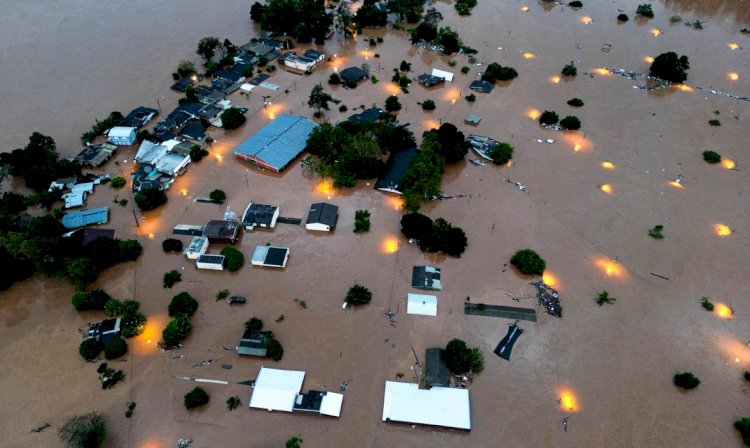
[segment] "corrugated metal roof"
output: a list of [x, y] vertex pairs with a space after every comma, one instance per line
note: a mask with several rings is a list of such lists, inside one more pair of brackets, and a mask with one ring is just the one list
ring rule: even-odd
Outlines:
[[69, 229], [81, 227], [92, 224], [104, 223], [108, 221], [108, 216], [109, 208], [107, 207], [76, 211], [67, 213], [63, 216], [62, 221], [63, 226]]
[[308, 136], [318, 125], [306, 118], [286, 114], [282, 114], [277, 118], [238, 146], [235, 150], [235, 155], [242, 158], [253, 157], [261, 160], [277, 171], [281, 171], [304, 150]]

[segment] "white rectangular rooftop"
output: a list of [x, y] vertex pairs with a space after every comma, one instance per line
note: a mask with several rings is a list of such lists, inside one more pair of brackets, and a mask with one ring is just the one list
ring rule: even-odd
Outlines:
[[451, 83], [452, 83], [454, 76], [454, 74], [450, 72], [441, 70], [439, 69], [433, 69], [431, 74], [433, 75], [431, 76], [439, 77], [445, 79], [446, 82]]
[[339, 417], [340, 415], [343, 399], [343, 394], [335, 393], [331, 392], [327, 392], [322, 401], [320, 409], [321, 414], [330, 416]]
[[469, 390], [461, 388], [433, 387], [429, 390], [419, 389], [418, 384], [386, 381], [383, 409], [382, 420], [407, 423], [429, 425], [469, 430], [471, 429], [471, 424]]
[[266, 409], [270, 411], [279, 411], [292, 412], [295, 401], [298, 393], [301, 389], [305, 374], [303, 371], [297, 371], [274, 369], [261, 367], [254, 385], [249, 404], [250, 408]]
[[407, 314], [411, 314], [431, 316], [437, 316], [437, 304], [438, 298], [433, 295], [426, 295], [409, 293], [407, 299]]

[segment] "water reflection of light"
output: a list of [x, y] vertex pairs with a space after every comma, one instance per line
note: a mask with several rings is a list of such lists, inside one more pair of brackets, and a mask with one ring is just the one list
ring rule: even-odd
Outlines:
[[557, 278], [551, 273], [545, 270], [542, 276], [542, 279], [544, 283], [551, 287], [556, 287], [558, 283]]
[[730, 159], [726, 159], [726, 158], [722, 160], [721, 164], [724, 168], [728, 169], [732, 169], [736, 167], [736, 166], [735, 162]]
[[506, 164], [507, 167], [511, 167], [513, 166], [513, 162], [512, 161], [508, 161]]
[[606, 169], [610, 169], [610, 170], [615, 168], [615, 166], [612, 162], [606, 161], [601, 163], [601, 166]]
[[329, 198], [332, 194], [333, 193], [333, 189], [332, 185], [329, 181], [325, 180], [321, 180], [316, 186], [315, 189], [318, 194], [325, 196]]
[[214, 157], [217, 161], [218, 163], [222, 163], [224, 158], [223, 155], [217, 153], [217, 154], [214, 155]]
[[676, 85], [676, 88], [682, 91], [689, 92], [694, 92], [694, 89], [691, 87], [687, 85], [683, 84], [680, 84]]
[[527, 6], [523, 6], [521, 9], [522, 12], [527, 12], [529, 11], [529, 7]]
[[461, 93], [460, 89], [456, 88], [449, 88], [451, 89], [447, 89], [443, 95], [443, 99], [449, 101], [450, 101], [455, 104], [456, 100], [460, 98], [461, 97]]
[[595, 72], [601, 75], [611, 75], [611, 72], [606, 67], [600, 67], [602, 68], [597, 68], [596, 67]]
[[731, 235], [733, 232], [731, 228], [726, 225], [722, 224], [715, 224], [714, 227], [715, 232], [718, 236], [725, 237]]
[[608, 194], [612, 194], [613, 192], [613, 188], [611, 184], [603, 184], [605, 185], [601, 185], [600, 189], [604, 192]]
[[536, 57], [533, 53], [527, 52], [526, 51], [523, 55], [524, 58], [527, 59], [532, 59]]
[[527, 117], [528, 117], [533, 120], [537, 120], [540, 116], [541, 112], [539, 110], [535, 109], [529, 109], [531, 110], [527, 111]]
[[605, 257], [601, 257], [595, 260], [595, 265], [608, 277], [616, 277], [614, 278], [624, 277], [626, 273], [624, 269], [617, 261]]
[[644, 59], [644, 61], [648, 63], [652, 63], [654, 62], [654, 58], [650, 56], [645, 56]]
[[148, 236], [149, 239], [153, 239], [155, 238], [155, 234], [153, 233], [149, 233]]
[[382, 248], [385, 253], [394, 253], [398, 251], [399, 246], [398, 239], [393, 236], [389, 236], [384, 239], [382, 244]]
[[738, 44], [736, 43], [729, 43], [728, 46], [730, 49], [735, 50], [740, 48]]
[[550, 78], [550, 82], [554, 83], [552, 84], [557, 84], [561, 81], [561, 77], [559, 76], [553, 76]]
[[183, 188], [180, 190], [180, 194], [183, 196], [187, 196], [188, 191], [187, 188]]
[[382, 87], [388, 95], [398, 95], [401, 91], [400, 87], [398, 84], [391, 82], [387, 82], [389, 83], [384, 83], [383, 82]]
[[582, 23], [587, 25], [592, 23], [592, 18], [588, 16], [584, 16], [580, 18], [580, 20]]
[[732, 308], [722, 303], [714, 303], [714, 308], [713, 313], [717, 316], [724, 319], [731, 319], [733, 316], [733, 312]]
[[428, 119], [423, 121], [423, 126], [428, 130], [434, 129], [438, 129], [440, 127], [440, 123], [438, 120], [434, 119]]
[[563, 389], [558, 392], [559, 396], [558, 402], [560, 405], [561, 409], [567, 412], [576, 412], [579, 408], [576, 395], [569, 389]]
[[403, 209], [404, 205], [404, 199], [400, 197], [394, 196], [389, 196], [388, 195], [387, 200], [388, 205], [392, 207], [396, 210], [398, 210]]
[[657, 37], [664, 33], [661, 30], [657, 28], [653, 28], [650, 32], [654, 37]]
[[149, 316], [144, 326], [142, 333], [134, 338], [134, 348], [136, 352], [140, 354], [151, 353], [156, 353], [156, 343], [161, 340], [161, 333], [167, 322], [167, 315], [156, 315], [154, 316]]
[[674, 188], [679, 189], [683, 189], [685, 188], [683, 184], [680, 182], [675, 181], [671, 181], [667, 183]]
[[729, 72], [728, 75], [729, 79], [733, 81], [736, 81], [740, 79], [740, 75], [738, 73], [734, 72]]
[[584, 148], [582, 146], [580, 143], [576, 143], [574, 147], [574, 152], [577, 152]]

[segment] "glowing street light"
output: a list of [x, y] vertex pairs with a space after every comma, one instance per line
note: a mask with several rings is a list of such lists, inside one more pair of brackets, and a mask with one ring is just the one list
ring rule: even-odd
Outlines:
[[654, 37], [657, 37], [663, 34], [662, 30], [661, 30], [657, 28], [653, 28], [650, 32]]
[[524, 58], [527, 59], [534, 59], [536, 57], [533, 53], [527, 52], [526, 51], [523, 55]]
[[601, 166], [606, 169], [610, 169], [611, 170], [615, 168], [615, 166], [612, 162], [606, 161], [601, 163]]
[[529, 11], [529, 7], [527, 6], [523, 6], [521, 9], [522, 12], [527, 12]]
[[721, 163], [722, 166], [727, 169], [733, 169], [736, 167], [736, 163], [730, 159], [723, 159]]
[[550, 79], [550, 80], [553, 84], [557, 84], [561, 81], [561, 77], [559, 76], [552, 76]]
[[586, 25], [590, 24], [594, 21], [593, 20], [591, 17], [587, 16], [584, 16], [580, 18], [580, 20], [581, 22]]
[[605, 184], [600, 186], [601, 191], [602, 191], [608, 194], [612, 194], [613, 190], [613, 187], [609, 184]]
[[728, 75], [729, 79], [733, 81], [736, 81], [740, 79], [740, 75], [738, 73], [734, 72], [729, 72]]
[[735, 50], [740, 48], [740, 46], [736, 43], [729, 43], [728, 46], [731, 50]]
[[716, 224], [714, 227], [715, 232], [718, 236], [723, 237], [730, 236], [733, 232], [731, 228], [726, 225], [722, 224]]

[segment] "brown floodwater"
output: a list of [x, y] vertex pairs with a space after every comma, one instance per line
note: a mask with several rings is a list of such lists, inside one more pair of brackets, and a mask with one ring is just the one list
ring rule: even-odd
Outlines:
[[[579, 10], [548, 3], [480, 1], [470, 17], [458, 18], [451, 3], [434, 4], [482, 62], [514, 66], [521, 76], [468, 104], [463, 98], [482, 66], [461, 75], [466, 56], [449, 58], [409, 45], [403, 31], [366, 29], [364, 37], [383, 37], [383, 43], [371, 48], [363, 39], [329, 42], [325, 50], [338, 56], [308, 77], [278, 71], [269, 81], [281, 86], [265, 110], [259, 94], [231, 99], [250, 109], [245, 127], [218, 137], [209, 157], [190, 167], [169, 190], [169, 204], [156, 212], [133, 215], [131, 195], [100, 186], [88, 205], [112, 207], [110, 226], [119, 238], [137, 238], [145, 247], [139, 261], [110, 268], [94, 284], [118, 298], [136, 298], [149, 318], [145, 334], [131, 341], [127, 361], [111, 363], [127, 375], [125, 382], [106, 392], [99, 388], [95, 367], [77, 356], [78, 328], [103, 317], [98, 312], [76, 313], [69, 304], [72, 285], [36, 276], [0, 294], [0, 389], [6, 395], [0, 408], [0, 434], [8, 447], [56, 446], [56, 431], [70, 414], [99, 410], [109, 418], [108, 447], [170, 447], [180, 438], [193, 438], [195, 446], [277, 447], [294, 434], [301, 434], [306, 447], [599, 446], [741, 446], [731, 422], [747, 414], [748, 389], [740, 376], [750, 365], [747, 269], [750, 183], [744, 169], [749, 163], [747, 132], [750, 103], [708, 93], [708, 87], [750, 97], [750, 39], [738, 30], [749, 25], [746, 1], [667, 1], [654, 5], [655, 19], [616, 23], [620, 8], [633, 18], [637, 2], [593, 3]], [[196, 60], [195, 43], [207, 34], [241, 43], [252, 36], [247, 4], [228, 1], [137, 2], [6, 2], [0, 21], [0, 86], [2, 151], [21, 146], [33, 130], [52, 135], [65, 155], [79, 151], [79, 135], [98, 117], [140, 105], [173, 107], [179, 97], [169, 90], [172, 70], [182, 58]], [[313, 114], [305, 104], [311, 88], [335, 70], [367, 63], [380, 81], [349, 90], [325, 86], [350, 112], [327, 111], [330, 121], [342, 120], [360, 105], [383, 104], [384, 97], [397, 92], [404, 107], [398, 118], [418, 135], [442, 122], [456, 123], [463, 132], [488, 135], [516, 147], [512, 167], [460, 163], [447, 169], [442, 187], [446, 194], [466, 196], [425, 204], [423, 214], [444, 217], [465, 230], [470, 244], [460, 259], [422, 254], [398, 234], [401, 212], [393, 198], [374, 191], [370, 182], [343, 192], [325, 188], [297, 162], [280, 176], [263, 173], [231, 157], [234, 146], [280, 113]], [[256, 245], [269, 243], [292, 248], [288, 267], [282, 271], [245, 266], [237, 273], [199, 271], [182, 256], [163, 254], [160, 243], [176, 224], [199, 224], [222, 216], [227, 208], [240, 213], [250, 201], [280, 205], [282, 216], [305, 218], [310, 203], [326, 199], [340, 206], [339, 227], [323, 237], [283, 223], [272, 231], [245, 232], [237, 247], [248, 257]], [[465, 433], [381, 422], [384, 380], [415, 378], [413, 349], [422, 360], [425, 348], [444, 345], [455, 336], [483, 349], [486, 370], [472, 383], [472, 432]], [[304, 389], [337, 390], [342, 381], [350, 380], [340, 419], [247, 410], [248, 387], [237, 383], [254, 378], [262, 362], [222, 350], [237, 343], [245, 319], [259, 316], [286, 347], [282, 362], [264, 364], [307, 371]], [[504, 267], [515, 250], [528, 247], [540, 252], [562, 296], [563, 319], [543, 315], [532, 299], [511, 300], [533, 293], [527, 279]], [[669, 50], [690, 56], [689, 88], [648, 92], [632, 88], [641, 83], [596, 70], [605, 67], [647, 72], [647, 58]], [[509, 321], [463, 315], [463, 300], [469, 295], [472, 302], [537, 308], [538, 323], [525, 322], [510, 363], [492, 354]], [[440, 265], [444, 277], [437, 318], [406, 315], [403, 298], [410, 290], [411, 266], [427, 262]], [[166, 309], [171, 296], [186, 289], [200, 301], [192, 335], [178, 352], [160, 352], [154, 345], [168, 319]], [[414, 84], [406, 96], [387, 81], [402, 59], [413, 63], [412, 77], [435, 67], [456, 72], [454, 83], [430, 91]], [[542, 129], [528, 115], [545, 110], [580, 116], [582, 132], [558, 133]], [[181, 397], [195, 385], [180, 375], [231, 381], [231, 385], [206, 384], [212, 401], [205, 409], [186, 412]], [[355, 281], [373, 290], [373, 303], [350, 312], [341, 309], [343, 295]], [[698, 389], [685, 394], [670, 384], [673, 373], [692, 370], [703, 382]], [[700, 308], [702, 295], [732, 307], [734, 318], [725, 320]], [[352, 233], [355, 210], [371, 210], [373, 227], [367, 234]], [[123, 149], [102, 171], [129, 171], [134, 148]], [[705, 164], [700, 155], [708, 148], [735, 162], [736, 170]], [[237, 308], [215, 300], [216, 292], [226, 288], [249, 299]], [[226, 205], [192, 203], [217, 187], [228, 193]], [[571, 60], [579, 67], [577, 78], [556, 83], [551, 79]], [[184, 278], [170, 291], [161, 287], [162, 274], [177, 268]], [[668, 22], [671, 15], [707, 23], [702, 31]], [[596, 292], [606, 289], [617, 302], [600, 307], [595, 304]], [[228, 413], [224, 401], [239, 394], [244, 406]], [[664, 224], [665, 240], [650, 239], [647, 229]], [[483, 117], [476, 128], [462, 124], [468, 112]], [[437, 110], [425, 114], [417, 103], [433, 99]], [[123, 417], [129, 400], [138, 403], [132, 419]], [[586, 104], [575, 110], [564, 103], [575, 96]], [[28, 432], [47, 421], [53, 427], [38, 435]], [[114, 196], [131, 198], [128, 207], [113, 205]], [[505, 179], [523, 182], [530, 193], [524, 194]], [[734, 230], [729, 236], [717, 235], [719, 224]], [[383, 314], [396, 309], [395, 327]], [[215, 359], [210, 366], [191, 367], [204, 359]], [[711, 118], [721, 119], [722, 127], [709, 127]], [[570, 415], [567, 433], [560, 423]]]

